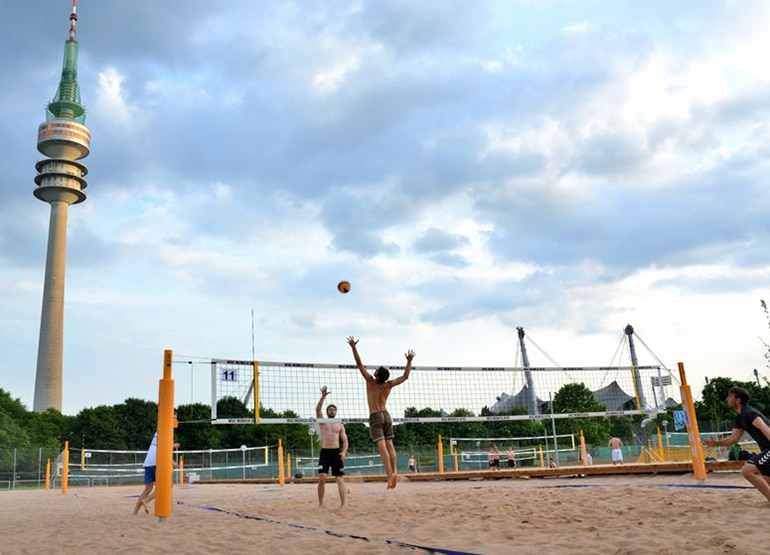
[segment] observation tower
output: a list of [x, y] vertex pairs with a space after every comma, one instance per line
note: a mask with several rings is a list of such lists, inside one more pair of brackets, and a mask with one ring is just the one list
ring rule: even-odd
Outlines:
[[46, 157], [36, 163], [35, 197], [51, 205], [50, 217], [34, 399], [33, 411], [41, 412], [51, 408], [62, 410], [62, 368], [64, 297], [68, 205], [85, 201], [87, 167], [76, 160], [86, 158], [90, 151], [90, 132], [85, 125], [85, 110], [81, 103], [77, 75], [78, 43], [76, 39], [76, 0], [73, 1], [68, 38], [65, 43], [62, 74], [56, 95], [46, 108], [46, 121], [39, 126], [37, 150]]

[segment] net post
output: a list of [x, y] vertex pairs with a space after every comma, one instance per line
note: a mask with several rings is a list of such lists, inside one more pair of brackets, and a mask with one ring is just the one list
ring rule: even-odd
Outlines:
[[688, 440], [692, 457], [693, 473], [696, 480], [706, 480], [706, 476], [705, 464], [694, 407], [691, 389], [687, 382], [683, 363], [679, 361], [678, 365], [680, 376], [682, 401], [687, 417], [687, 422]]
[[580, 430], [580, 451], [583, 463], [583, 466], [588, 466], [587, 453], [585, 440], [584, 435], [582, 428]]
[[64, 450], [62, 456], [62, 494], [66, 494], [68, 490], [69, 466], [69, 440], [65, 440]]
[[171, 515], [172, 503], [173, 469], [174, 383], [172, 376], [172, 350], [164, 350], [163, 377], [159, 382], [158, 427], [158, 437], [156, 451], [157, 458], [155, 512], [155, 516], [163, 521]]
[[51, 459], [49, 458], [48, 457], [46, 465], [45, 484], [45, 490], [49, 490], [50, 488], [50, 479]]
[[657, 427], [657, 431], [658, 451], [661, 462], [665, 462], [665, 455], [660, 427]]
[[179, 463], [179, 475], [178, 482], [181, 487], [184, 483], [184, 456], [180, 454]]
[[283, 455], [283, 451], [282, 440], [280, 437], [278, 440], [278, 463], [279, 481], [279, 485], [282, 486], [284, 485], [284, 476]]
[[291, 469], [291, 453], [289, 452], [287, 453], [286, 468], [286, 476], [290, 481], [292, 476]]
[[459, 467], [458, 454], [456, 449], [453, 449], [454, 469], [455, 473], [459, 471]]
[[539, 453], [540, 463], [540, 467], [543, 468], [545, 467], [544, 457], [542, 444], [540, 445], [539, 446]]
[[632, 378], [632, 382], [634, 389], [634, 395], [639, 413], [643, 415], [644, 409], [642, 406], [640, 398], [639, 389], [636, 378], [635, 374], [636, 368], [631, 364], [630, 369]]
[[253, 360], [253, 380], [254, 388], [253, 386], [254, 408], [254, 420], [255, 426], [259, 426], [260, 413], [259, 406], [259, 365], [257, 360]]
[[214, 421], [218, 418], [217, 411], [217, 407], [218, 393], [217, 388], [218, 386], [217, 365], [216, 361], [212, 360], [211, 363], [211, 420]]
[[440, 433], [438, 436], [438, 468], [439, 474], [444, 474], [443, 453], [443, 446], [442, 437]]

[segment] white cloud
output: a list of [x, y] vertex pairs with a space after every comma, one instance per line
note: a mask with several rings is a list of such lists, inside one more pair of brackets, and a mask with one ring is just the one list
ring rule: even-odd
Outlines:
[[108, 67], [99, 73], [99, 86], [96, 92], [96, 101], [93, 107], [93, 111], [96, 116], [112, 125], [116, 125], [123, 131], [133, 130], [141, 121], [139, 109], [129, 103], [124, 86], [125, 77], [117, 68]]

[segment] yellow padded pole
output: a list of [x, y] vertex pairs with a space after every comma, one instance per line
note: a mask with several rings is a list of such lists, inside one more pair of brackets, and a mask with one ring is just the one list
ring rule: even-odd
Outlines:
[[658, 451], [660, 459], [663, 463], [665, 460], [665, 452], [663, 446], [662, 436], [661, 434], [660, 427], [657, 428], [657, 429]]
[[62, 460], [62, 493], [66, 494], [68, 490], [69, 466], [69, 442], [68, 439], [65, 443], [63, 455]]
[[444, 474], [443, 453], [443, 446], [442, 437], [440, 433], [438, 436], [438, 469], [440, 474]]
[[688, 440], [692, 457], [693, 473], [696, 480], [705, 480], [707, 476], [697, 421], [695, 413], [691, 389], [687, 383], [683, 362], [678, 363], [680, 375], [682, 401], [687, 417], [687, 424]]
[[164, 350], [163, 377], [159, 383], [158, 428], [156, 482], [155, 514], [162, 522], [171, 515], [172, 501], [173, 467], [174, 391], [174, 382], [172, 378], [172, 350]]

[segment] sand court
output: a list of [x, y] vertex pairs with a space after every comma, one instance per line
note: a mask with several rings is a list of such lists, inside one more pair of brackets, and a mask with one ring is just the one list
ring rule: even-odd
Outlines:
[[57, 491], [16, 491], [0, 493], [0, 553], [268, 553], [395, 553], [444, 553], [601, 554], [759, 553], [770, 543], [770, 528], [766, 524], [770, 506], [738, 473], [712, 473], [704, 484], [698, 484], [691, 475], [590, 477], [586, 478], [506, 479], [441, 482], [410, 482], [403, 478], [395, 490], [387, 490], [384, 482], [352, 482], [347, 506], [340, 512], [336, 487], [327, 487], [326, 508], [318, 509], [315, 484], [199, 484], [174, 487], [173, 516], [162, 522], [151, 514], [130, 515], [141, 487], [71, 488], [66, 496]]

